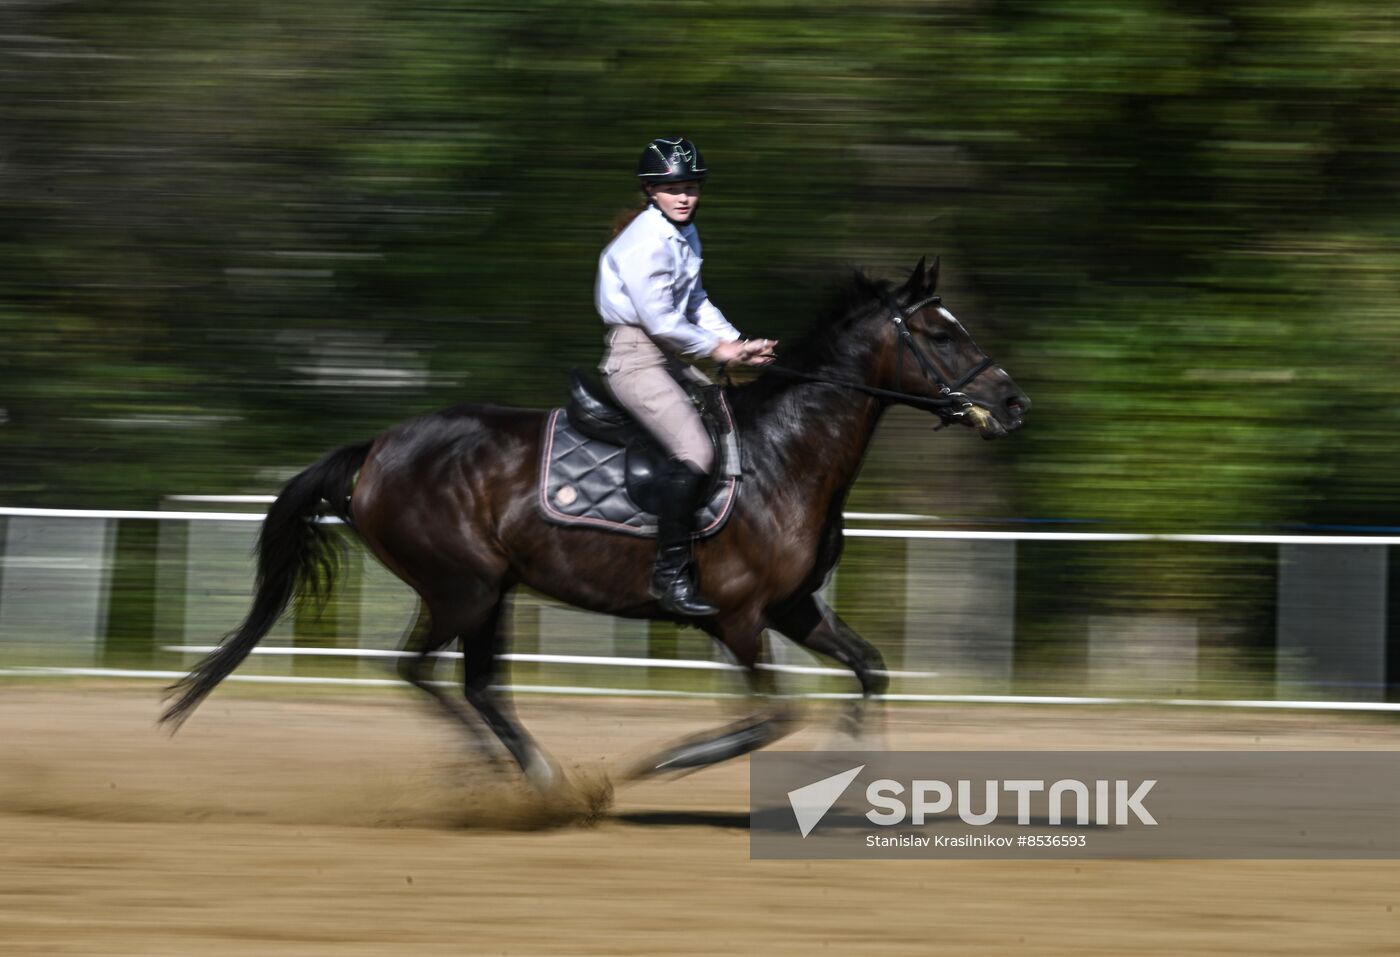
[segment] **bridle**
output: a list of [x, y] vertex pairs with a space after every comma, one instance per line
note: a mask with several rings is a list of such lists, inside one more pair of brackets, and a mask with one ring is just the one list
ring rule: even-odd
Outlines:
[[[995, 365], [993, 358], [984, 352], [980, 360], [951, 383], [940, 373], [932, 361], [919, 346], [908, 327], [906, 320], [928, 306], [941, 304], [941, 297], [932, 295], [901, 310], [888, 293], [882, 290], [881, 297], [900, 338], [901, 342], [914, 357], [925, 377], [939, 387], [939, 401], [946, 404], [938, 408], [939, 415], [947, 421], [955, 421], [969, 415], [974, 407], [972, 400], [961, 390], [983, 373]], [[902, 381], [903, 350], [899, 350], [896, 361], [896, 382]]]
[[984, 372], [995, 365], [993, 358], [986, 354], [968, 370], [951, 382], [946, 379], [914, 340], [906, 320], [928, 306], [941, 303], [940, 296], [930, 296], [901, 310], [887, 291], [881, 291], [881, 299], [896, 329], [902, 347], [897, 354], [896, 382], [902, 381], [902, 368], [905, 349], [911, 353], [926, 378], [939, 387], [939, 395], [935, 398], [879, 388], [860, 383], [828, 378], [777, 367], [766, 368], [766, 373], [847, 388], [882, 398], [899, 401], [907, 405], [936, 413], [944, 426], [970, 415], [975, 407], [971, 399], [961, 390]]

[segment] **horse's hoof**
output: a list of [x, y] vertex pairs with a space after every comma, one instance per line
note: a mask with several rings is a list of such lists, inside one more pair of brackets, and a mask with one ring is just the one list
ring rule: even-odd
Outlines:
[[840, 751], [885, 751], [883, 729], [883, 713], [878, 709], [868, 707], [864, 701], [855, 701], [841, 712], [830, 732], [823, 750]]
[[524, 776], [529, 785], [540, 795], [549, 795], [555, 793], [563, 784], [565, 779], [562, 771], [547, 755], [537, 752], [532, 755], [530, 762], [523, 768]]

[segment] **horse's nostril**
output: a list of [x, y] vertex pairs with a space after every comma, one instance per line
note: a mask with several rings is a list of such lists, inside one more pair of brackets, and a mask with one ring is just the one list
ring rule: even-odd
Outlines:
[[1013, 397], [1006, 400], [1006, 407], [1012, 414], [1020, 415], [1025, 409], [1023, 402], [1017, 397]]

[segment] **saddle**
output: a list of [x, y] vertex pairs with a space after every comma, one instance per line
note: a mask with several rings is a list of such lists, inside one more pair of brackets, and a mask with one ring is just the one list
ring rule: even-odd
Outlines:
[[[586, 524], [646, 537], [655, 536], [660, 493], [655, 480], [667, 462], [668, 454], [630, 414], [618, 406], [606, 387], [575, 369], [570, 371], [570, 401], [566, 409], [555, 409], [547, 421], [540, 488], [540, 506], [545, 517], [559, 524]], [[712, 534], [723, 525], [735, 500], [740, 469], [738, 445], [729, 411], [719, 387], [683, 382], [715, 446], [717, 465], [698, 517], [697, 538]]]

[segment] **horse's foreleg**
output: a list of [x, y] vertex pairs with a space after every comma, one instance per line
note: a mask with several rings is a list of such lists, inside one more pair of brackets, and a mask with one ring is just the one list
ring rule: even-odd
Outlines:
[[866, 696], [882, 694], [888, 689], [888, 679], [883, 659], [878, 650], [853, 630], [828, 606], [817, 595], [810, 595], [770, 615], [774, 626], [784, 635], [802, 646], [831, 658], [851, 669]]
[[755, 715], [733, 724], [718, 732], [710, 731], [675, 743], [635, 767], [629, 776], [635, 778], [664, 773], [694, 770], [735, 758], [759, 749], [786, 735], [792, 728], [791, 718], [785, 712], [765, 715]]
[[[712, 730], [680, 740], [635, 765], [628, 776], [635, 779], [662, 773], [692, 771], [755, 751], [788, 734], [796, 724], [791, 710], [767, 699], [759, 712], [716, 731]], [[751, 692], [759, 696], [771, 692], [771, 673], [755, 671], [761, 640], [762, 628], [752, 627], [739, 630], [720, 628], [713, 632], [746, 668]]]
[[889, 681], [882, 656], [873, 646], [853, 630], [828, 606], [817, 595], [809, 595], [770, 615], [774, 625], [782, 634], [806, 648], [829, 657], [851, 669], [861, 686], [862, 697], [853, 701], [843, 714], [844, 730], [853, 737], [858, 736], [863, 727], [868, 702], [873, 696], [882, 694], [887, 690]]

